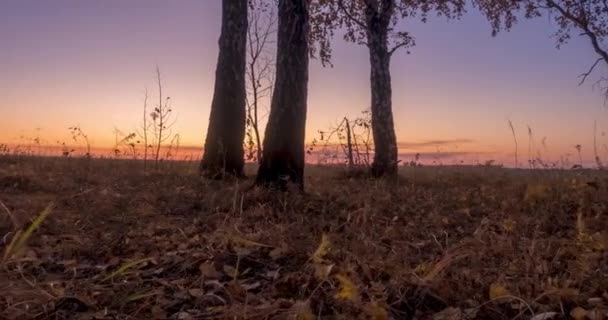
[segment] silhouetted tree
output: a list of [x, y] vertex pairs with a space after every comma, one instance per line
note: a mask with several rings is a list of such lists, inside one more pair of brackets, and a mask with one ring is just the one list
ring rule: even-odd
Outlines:
[[[580, 75], [582, 85], [600, 63], [608, 67], [608, 0], [475, 0], [474, 2], [487, 17], [493, 28], [493, 35], [497, 34], [503, 28], [509, 30], [517, 21], [519, 17], [533, 18], [546, 16], [554, 20], [558, 28], [555, 34], [557, 41], [556, 46], [559, 48], [570, 40], [573, 34], [587, 38], [598, 57], [591, 65], [587, 72]], [[595, 84], [601, 86], [607, 99], [608, 95], [608, 76], [602, 76]]]
[[150, 114], [152, 121], [151, 125], [154, 143], [153, 149], [155, 164], [155, 169], [158, 170], [161, 159], [160, 151], [163, 144], [174, 136], [172, 132], [172, 128], [176, 120], [172, 115], [173, 110], [171, 104], [171, 100], [169, 96], [164, 97], [160, 70], [158, 65], [156, 71], [157, 75], [158, 93], [158, 103]]
[[[344, 40], [368, 46], [371, 69], [370, 79], [371, 83], [371, 101], [372, 125], [375, 150], [372, 172], [373, 176], [396, 176], [398, 169], [398, 150], [394, 126], [392, 107], [392, 93], [390, 67], [391, 57], [399, 48], [406, 48], [414, 44], [414, 40], [408, 32], [395, 30], [400, 18], [409, 18], [420, 14], [424, 22], [429, 12], [436, 12], [449, 18], [460, 15], [464, 9], [464, 0], [433, 0], [421, 1], [399, 0], [320, 0], [318, 8], [315, 12], [315, 31], [322, 33], [326, 38], [332, 35], [334, 30], [341, 29], [345, 30]], [[331, 54], [326, 46], [319, 56], [324, 57]], [[323, 45], [329, 45], [326, 41]]]
[[275, 84], [273, 93], [269, 118], [265, 133], [263, 145], [263, 154], [257, 177], [257, 184], [284, 188], [287, 182], [293, 182], [303, 188], [303, 176], [305, 156], [304, 144], [307, 101], [309, 50], [309, 0], [279, 0], [278, 7], [278, 32]]
[[247, 130], [246, 132], [247, 138], [245, 143], [247, 151], [246, 160], [256, 160], [261, 164], [262, 153], [262, 149], [260, 129], [260, 113], [261, 109], [267, 106], [265, 102], [269, 102], [272, 91], [274, 79], [274, 53], [271, 46], [275, 44], [273, 36], [276, 34], [277, 19], [276, 14], [276, 3], [272, 0], [249, 0], [250, 4], [247, 50], [248, 61], [246, 70], [248, 95], [247, 100]]
[[243, 169], [244, 165], [244, 155], [243, 144], [245, 132], [246, 106], [246, 81], [245, 77], [248, 6], [248, 0], [222, 0], [222, 25], [219, 43], [219, 54], [216, 71], [215, 85], [210, 118], [200, 170], [204, 175], [215, 178], [223, 177], [225, 173], [237, 176], [244, 175]]

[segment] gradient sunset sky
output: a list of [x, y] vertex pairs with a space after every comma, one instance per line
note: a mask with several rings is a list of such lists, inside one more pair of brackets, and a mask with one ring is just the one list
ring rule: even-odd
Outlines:
[[[47, 144], [70, 139], [67, 127], [78, 124], [88, 133], [95, 147], [112, 146], [114, 126], [125, 132], [133, 131], [140, 122], [142, 104], [145, 88], [156, 96], [155, 67], [159, 66], [162, 72], [165, 92], [171, 97], [178, 119], [175, 127], [185, 145], [202, 146], [207, 126], [217, 57], [221, 0], [52, 0], [1, 0], [0, 8], [0, 143], [16, 143], [21, 136], [34, 137], [36, 127]], [[404, 153], [428, 152], [469, 153], [468, 158], [497, 159], [509, 164], [513, 146], [507, 119], [513, 120], [520, 143], [520, 159], [526, 159], [528, 125], [532, 128], [538, 149], [542, 138], [547, 137], [545, 156], [554, 160], [567, 153], [575, 153], [574, 145], [581, 144], [586, 161], [592, 160], [593, 123], [598, 122], [598, 142], [605, 158], [608, 152], [602, 145], [608, 143], [608, 110], [599, 91], [591, 87], [595, 79], [608, 71], [603, 65], [585, 85], [579, 87], [577, 76], [588, 69], [596, 58], [586, 39], [576, 37], [559, 51], [555, 48], [552, 34], [554, 27], [547, 18], [521, 22], [511, 32], [492, 37], [489, 23], [471, 7], [461, 20], [455, 21], [434, 18], [425, 24], [410, 20], [403, 25], [414, 34], [417, 43], [409, 55], [402, 51], [395, 54], [392, 62], [393, 100], [397, 134]], [[344, 116], [356, 116], [369, 106], [369, 66], [366, 48], [345, 42], [338, 36], [334, 41], [334, 68], [323, 68], [318, 61], [311, 61], [307, 131], [307, 141], [311, 141], [317, 130], [325, 129]]]

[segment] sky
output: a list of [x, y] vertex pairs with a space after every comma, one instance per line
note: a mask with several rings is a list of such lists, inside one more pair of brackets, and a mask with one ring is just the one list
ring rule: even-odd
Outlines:
[[[202, 146], [208, 122], [218, 50], [221, 0], [53, 0], [0, 0], [0, 143], [19, 143], [40, 134], [43, 142], [50, 145], [70, 140], [69, 127], [77, 124], [87, 133], [94, 147], [111, 147], [114, 142], [114, 128], [130, 133], [140, 125], [144, 93], [147, 87], [152, 100], [156, 96], [155, 67], [161, 68], [164, 92], [171, 97], [176, 120], [174, 131], [180, 134], [182, 144], [197, 148]], [[402, 50], [395, 54], [391, 63], [395, 127], [402, 154], [406, 157], [419, 152], [437, 157], [454, 156], [448, 161], [482, 161], [493, 159], [512, 165], [514, 142], [507, 120], [512, 120], [519, 143], [520, 159], [525, 159], [528, 148], [528, 126], [532, 129], [535, 149], [542, 151], [544, 157], [554, 160], [576, 152], [574, 146], [580, 143], [585, 161], [591, 161], [595, 121], [600, 151], [608, 158], [608, 151], [602, 145], [608, 143], [608, 112], [601, 95], [592, 85], [594, 77], [580, 87], [577, 76], [587, 70], [596, 58], [588, 42], [578, 37], [557, 51], [553, 37], [554, 26], [547, 18], [521, 22], [510, 32], [493, 37], [486, 19], [470, 7], [468, 13], [459, 20], [431, 19], [426, 23], [407, 21], [402, 24], [417, 40], [409, 55]], [[339, 36], [334, 39], [333, 68], [325, 68], [317, 61], [311, 60], [307, 125], [307, 141], [311, 141], [318, 132], [336, 124], [344, 116], [355, 117], [370, 106], [368, 53], [365, 47], [346, 42]], [[608, 73], [603, 65], [594, 76]]]

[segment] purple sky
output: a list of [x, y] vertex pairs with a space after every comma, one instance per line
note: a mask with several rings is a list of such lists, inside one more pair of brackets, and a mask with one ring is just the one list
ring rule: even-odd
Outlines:
[[[22, 136], [33, 136], [35, 128], [41, 128], [41, 135], [50, 145], [69, 138], [67, 127], [77, 123], [87, 132], [95, 146], [108, 146], [114, 141], [113, 127], [129, 133], [140, 123], [141, 106], [145, 87], [155, 96], [154, 72], [157, 64], [162, 70], [165, 90], [172, 98], [178, 117], [175, 130], [181, 134], [183, 144], [201, 145], [206, 131], [213, 84], [220, 24], [220, 0], [52, 0], [1, 0], [0, 5], [0, 120], [0, 142], [15, 142]], [[555, 160], [565, 153], [574, 153], [574, 144], [582, 144], [585, 157], [591, 159], [593, 124], [597, 119], [599, 145], [608, 143], [608, 137], [600, 135], [608, 126], [608, 115], [599, 92], [592, 89], [593, 79], [579, 88], [577, 76], [588, 68], [595, 58], [588, 42], [577, 38], [560, 50], [555, 50], [551, 23], [546, 19], [522, 22], [511, 32], [492, 38], [489, 25], [479, 13], [471, 9], [461, 20], [448, 22], [437, 17], [424, 24], [412, 20], [403, 24], [416, 37], [417, 45], [409, 56], [403, 51], [395, 54], [392, 64], [394, 109], [398, 139], [403, 142], [404, 152], [472, 152], [483, 152], [480, 158], [507, 158], [513, 147], [507, 119], [511, 119], [516, 127], [522, 154], [527, 152], [527, 124], [533, 129], [538, 148], [543, 137], [547, 137], [547, 154]], [[334, 42], [334, 68], [328, 69], [313, 61], [309, 87], [308, 140], [343, 116], [355, 116], [369, 105], [369, 68], [366, 48], [345, 42], [338, 36]], [[605, 67], [596, 74], [608, 73]]]

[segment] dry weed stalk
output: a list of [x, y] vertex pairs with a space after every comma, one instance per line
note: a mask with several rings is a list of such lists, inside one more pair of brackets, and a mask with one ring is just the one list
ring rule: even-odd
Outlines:
[[604, 168], [603, 164], [599, 155], [597, 145], [597, 120], [595, 120], [594, 123], [594, 134], [593, 138], [594, 150], [594, 156], [598, 169], [603, 170]]
[[0, 205], [7, 214], [11, 220], [12, 223], [15, 230], [17, 230], [19, 227], [18, 221], [16, 219], [9, 208], [0, 200]]
[[171, 104], [171, 98], [163, 96], [163, 88], [161, 78], [161, 73], [159, 68], [157, 65], [156, 71], [158, 91], [158, 103], [151, 114], [154, 139], [154, 153], [155, 169], [158, 171], [160, 158], [160, 151], [163, 143], [173, 138], [172, 128], [176, 122], [176, 118], [173, 117], [173, 110]]
[[508, 124], [511, 130], [514, 142], [515, 147], [515, 151], [514, 155], [515, 159], [515, 168], [517, 168], [519, 167], [518, 156], [518, 144], [517, 137], [515, 131], [514, 126], [511, 120], [509, 118], [508, 120]]

